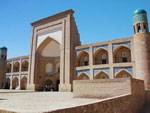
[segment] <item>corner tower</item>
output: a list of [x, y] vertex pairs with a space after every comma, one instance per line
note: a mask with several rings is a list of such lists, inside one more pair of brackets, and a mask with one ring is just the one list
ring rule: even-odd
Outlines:
[[135, 11], [133, 17], [133, 22], [134, 34], [133, 39], [134, 43], [133, 47], [134, 45], [134, 52], [135, 64], [135, 68], [136, 78], [143, 80], [144, 80], [145, 86], [146, 89], [150, 89], [150, 35], [148, 26], [148, 22], [147, 15], [146, 11], [142, 9], [139, 9]]
[[3, 88], [4, 86], [5, 77], [6, 65], [7, 52], [7, 48], [6, 47], [2, 47], [1, 49], [0, 47], [0, 88]]

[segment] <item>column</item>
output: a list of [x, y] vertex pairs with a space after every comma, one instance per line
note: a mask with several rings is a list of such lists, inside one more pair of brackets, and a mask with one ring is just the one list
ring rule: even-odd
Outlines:
[[108, 51], [109, 63], [110, 71], [109, 74], [110, 72], [109, 77], [110, 79], [114, 78], [113, 65], [113, 50], [112, 43], [109, 43], [108, 47]]
[[13, 69], [14, 61], [12, 59], [11, 66], [11, 75], [10, 79], [11, 77], [10, 82], [10, 89], [12, 89], [12, 85], [13, 75]]
[[22, 59], [20, 58], [19, 64], [20, 62], [19, 69], [19, 88], [20, 90], [20, 85], [21, 77], [21, 73], [22, 63]]
[[90, 72], [91, 76], [90, 74], [90, 78], [92, 81], [94, 77], [93, 72], [93, 48], [94, 47], [90, 46], [89, 51], [89, 60]]

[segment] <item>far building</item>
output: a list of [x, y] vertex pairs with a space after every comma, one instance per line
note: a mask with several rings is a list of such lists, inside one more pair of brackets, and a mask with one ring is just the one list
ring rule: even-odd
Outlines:
[[145, 89], [150, 89], [150, 34], [149, 32], [147, 15], [146, 11], [142, 9], [134, 11], [133, 18], [133, 26], [134, 34], [131, 36], [110, 41], [102, 42], [98, 42], [94, 44], [89, 44], [81, 45], [80, 39], [80, 35], [77, 28], [74, 16], [73, 17], [74, 11], [72, 10], [68, 10], [43, 19], [37, 21], [32, 23], [32, 41], [30, 55], [26, 56], [18, 57], [7, 59], [7, 48], [0, 48], [0, 88], [13, 89], [17, 89], [26, 90], [26, 89], [38, 91], [72, 91], [72, 84], [73, 80], [96, 79], [109, 79], [122, 78], [129, 77], [144, 80], [145, 85]]

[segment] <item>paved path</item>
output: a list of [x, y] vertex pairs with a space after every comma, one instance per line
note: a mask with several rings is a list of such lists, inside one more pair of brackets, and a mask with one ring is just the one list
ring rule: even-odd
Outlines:
[[42, 112], [51, 111], [58, 109], [66, 108], [83, 105], [98, 102], [96, 101], [101, 101], [97, 99], [85, 99], [73, 98], [73, 94], [70, 92], [35, 92], [28, 92], [24, 93], [18, 92], [20, 93], [16, 93], [12, 92], [14, 93], [0, 93], [0, 109], [9, 111], [13, 111], [21, 113], [38, 113]]

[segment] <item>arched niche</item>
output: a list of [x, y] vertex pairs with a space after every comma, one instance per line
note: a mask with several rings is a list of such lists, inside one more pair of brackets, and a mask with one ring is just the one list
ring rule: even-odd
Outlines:
[[81, 51], [78, 56], [77, 59], [77, 67], [82, 66], [88, 66], [89, 64], [89, 54], [87, 52], [83, 51]]
[[27, 86], [27, 77], [24, 76], [21, 80], [20, 85], [20, 89], [22, 90], [26, 90]]
[[94, 78], [95, 79], [108, 79], [109, 78], [107, 74], [105, 72], [101, 72], [97, 74]]
[[13, 65], [13, 72], [19, 72], [20, 63], [19, 62], [15, 62]]
[[77, 78], [77, 80], [88, 80], [89, 78], [87, 74], [83, 73], [81, 73]]
[[96, 50], [96, 51], [94, 55], [94, 65], [103, 64], [108, 64], [108, 51], [104, 49], [100, 49]]
[[28, 67], [29, 65], [28, 60], [27, 62], [26, 60], [22, 62], [21, 71], [28, 71]]
[[131, 62], [131, 52], [130, 48], [123, 46], [119, 46], [121, 47], [116, 48], [114, 52], [113, 53], [113, 59], [114, 63], [120, 63]]
[[13, 77], [12, 84], [12, 89], [16, 89], [18, 86], [19, 85], [19, 81], [17, 77], [15, 77], [14, 79]]
[[120, 72], [116, 74], [116, 78], [132, 78], [132, 75], [128, 72], [124, 70], [121, 70]]

